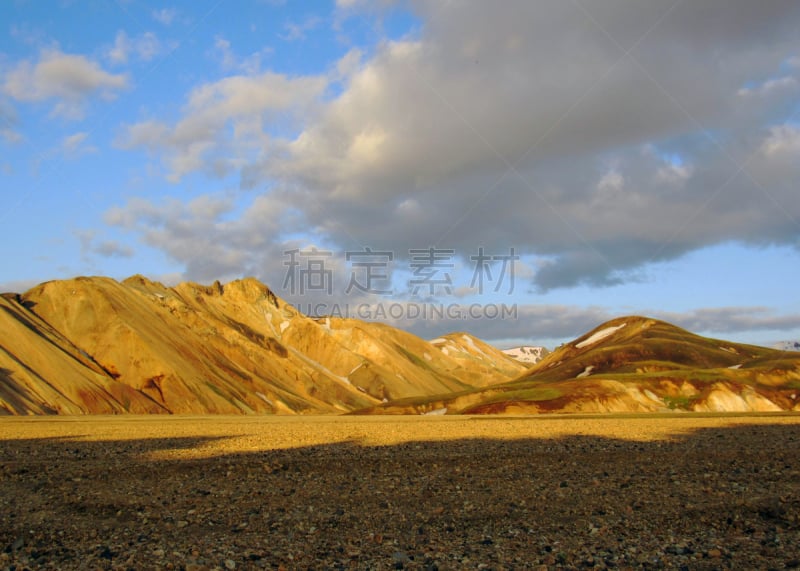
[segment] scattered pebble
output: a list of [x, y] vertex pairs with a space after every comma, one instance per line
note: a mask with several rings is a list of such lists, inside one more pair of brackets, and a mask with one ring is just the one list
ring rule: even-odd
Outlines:
[[[715, 421], [686, 415], [652, 422], [631, 418], [500, 418], [427, 421], [343, 418], [268, 420], [268, 431], [250, 419], [163, 422], [149, 432], [137, 420], [135, 440], [128, 434], [129, 424], [92, 442], [84, 436], [105, 430], [101, 420], [63, 422], [61, 428], [75, 430], [71, 438], [40, 432], [59, 423], [28, 422], [0, 429], [0, 569], [183, 569], [190, 571], [250, 569], [473, 569], [500, 570], [681, 568], [800, 569], [800, 463], [796, 452], [800, 437], [800, 417], [740, 417]], [[364, 444], [353, 444], [354, 422]]]

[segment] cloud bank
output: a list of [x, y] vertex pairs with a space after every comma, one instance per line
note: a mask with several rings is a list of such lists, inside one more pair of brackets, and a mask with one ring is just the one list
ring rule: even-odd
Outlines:
[[[420, 0], [411, 4], [422, 25], [417, 35], [382, 43], [369, 57], [354, 49], [320, 76], [295, 76], [239, 66], [221, 80], [195, 85], [187, 94], [178, 120], [151, 118], [125, 126], [117, 141], [120, 148], [151, 152], [159, 158], [165, 178], [176, 183], [197, 172], [221, 179], [235, 173], [249, 205], [236, 209], [231, 195], [199, 197], [188, 203], [133, 200], [109, 212], [107, 222], [134, 232], [184, 266], [189, 279], [204, 279], [253, 273], [274, 284], [281, 277], [280, 251], [300, 233], [339, 250], [365, 246], [392, 250], [401, 259], [413, 248], [457, 246], [466, 256], [480, 247], [503, 252], [511, 246], [535, 262], [529, 286], [541, 292], [580, 285], [600, 287], [627, 282], [646, 264], [677, 259], [690, 252], [723, 243], [800, 247], [800, 118], [797, 103], [800, 92], [800, 4], [791, 0], [711, 0], [701, 3], [654, 0], [632, 3], [617, 0], [587, 1], [429, 2]], [[94, 69], [94, 89], [119, 89], [123, 80]], [[48, 94], [31, 66], [20, 71], [20, 82], [35, 84], [30, 93]], [[342, 2], [342, 18], [359, 17], [360, 3]], [[709, 315], [694, 318], [698, 327], [714, 323]]]

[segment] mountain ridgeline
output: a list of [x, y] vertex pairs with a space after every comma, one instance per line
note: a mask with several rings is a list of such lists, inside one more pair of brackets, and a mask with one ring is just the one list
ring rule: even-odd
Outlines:
[[172, 289], [137, 275], [120, 283], [108, 278], [81, 278], [43, 283], [22, 295], [6, 294], [0, 298], [0, 414], [172, 413], [193, 414], [327, 414], [347, 412], [399, 399], [460, 391], [509, 380], [525, 372], [525, 366], [466, 333], [448, 337], [446, 351], [408, 333], [380, 324], [340, 318], [312, 319], [302, 315], [254, 278], [207, 286], [184, 282]]
[[431, 399], [412, 399], [386, 404], [364, 412], [391, 414], [425, 413], [434, 410], [454, 414], [616, 413], [686, 411], [707, 412], [759, 412], [800, 411], [800, 353], [777, 350], [702, 337], [662, 321], [634, 316], [614, 319], [550, 353], [513, 381], [464, 391]]
[[429, 342], [387, 325], [340, 318], [311, 319], [279, 299], [268, 287], [251, 278], [207, 286], [187, 282], [170, 288], [137, 275], [122, 282], [100, 277], [45, 282], [23, 294], [0, 295], [0, 414], [21, 415], [54, 414], [443, 414], [688, 411], [800, 411], [800, 354], [703, 338], [663, 322], [639, 317], [616, 319], [544, 356], [536, 364], [524, 363], [466, 333], [453, 333]]

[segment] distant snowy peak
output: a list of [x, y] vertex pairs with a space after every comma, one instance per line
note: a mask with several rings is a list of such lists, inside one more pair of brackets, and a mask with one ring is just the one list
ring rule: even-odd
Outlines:
[[534, 364], [538, 362], [550, 352], [545, 347], [537, 346], [522, 346], [503, 350], [503, 353], [521, 362], [525, 363]]
[[800, 351], [800, 341], [782, 341], [772, 346], [772, 348], [783, 351]]

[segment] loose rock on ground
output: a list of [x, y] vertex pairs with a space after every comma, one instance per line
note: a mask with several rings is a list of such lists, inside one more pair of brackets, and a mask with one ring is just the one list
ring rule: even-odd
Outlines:
[[695, 417], [680, 415], [658, 418], [304, 419], [123, 419], [0, 421], [0, 569], [440, 569], [800, 569], [800, 417]]

